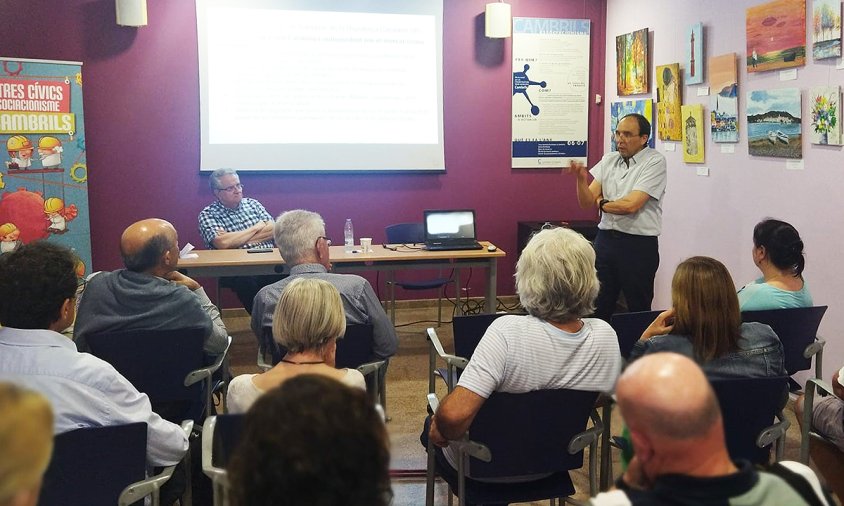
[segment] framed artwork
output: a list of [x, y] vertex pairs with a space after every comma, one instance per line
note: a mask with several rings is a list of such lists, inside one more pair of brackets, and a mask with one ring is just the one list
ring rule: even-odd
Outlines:
[[687, 163], [704, 163], [704, 149], [705, 143], [703, 123], [704, 119], [703, 114], [703, 106], [700, 104], [693, 104], [689, 105], [682, 105], [681, 110], [683, 125], [682, 129], [683, 145], [683, 160]]
[[757, 72], [801, 66], [805, 65], [806, 45], [806, 0], [775, 0], [746, 9], [747, 72]]
[[699, 84], [703, 82], [703, 67], [704, 61], [703, 46], [703, 26], [700, 22], [690, 26], [686, 29], [684, 39], [682, 43], [685, 48], [686, 54], [686, 62], [684, 77], [684, 81], [686, 85], [695, 84]]
[[636, 113], [643, 115], [651, 124], [651, 135], [648, 141], [648, 146], [654, 149], [655, 143], [654, 136], [655, 138], [653, 115], [653, 99], [638, 100], [615, 102], [611, 103], [610, 131], [611, 149], [614, 152], [617, 148], [614, 135], [617, 125], [620, 119], [629, 114]]
[[831, 86], [829, 87], [815, 87], [810, 90], [811, 126], [809, 133], [811, 143], [825, 145], [842, 145], [842, 133], [840, 115], [841, 95], [839, 86]]
[[681, 120], [681, 109], [680, 70], [679, 63], [656, 66], [657, 100], [657, 118], [659, 138], [664, 141], [682, 141]]
[[648, 68], [648, 28], [639, 30], [616, 37], [617, 72], [617, 91], [620, 96], [649, 93]]
[[734, 143], [739, 141], [738, 105], [737, 96], [738, 89], [737, 84], [737, 66], [735, 53], [730, 53], [709, 58], [708, 72], [712, 94], [710, 98], [710, 127], [712, 141], [718, 143]]
[[817, 60], [842, 56], [841, 4], [839, 0], [814, 0], [812, 15], [812, 57]]
[[748, 147], [750, 155], [790, 158], [802, 158], [801, 119], [801, 94], [799, 88], [786, 88], [780, 89], [750, 91], [747, 96]]

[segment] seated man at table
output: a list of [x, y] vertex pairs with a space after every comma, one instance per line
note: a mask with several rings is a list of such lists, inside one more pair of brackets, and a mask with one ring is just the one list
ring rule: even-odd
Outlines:
[[176, 271], [179, 259], [178, 234], [169, 222], [159, 219], [146, 219], [130, 225], [121, 236], [120, 248], [125, 268], [117, 271], [97, 273], [90, 278], [80, 300], [74, 334], [78, 350], [88, 351], [86, 337], [91, 334], [129, 330], [166, 330], [199, 327], [204, 328], [205, 338], [204, 352], [212, 357], [223, 352], [227, 344], [227, 330], [215, 305], [210, 301], [203, 288], [193, 279]]
[[140, 422], [147, 423], [147, 460], [151, 466], [167, 466], [179, 463], [188, 448], [188, 441], [184, 432], [178, 425], [166, 421], [153, 411], [148, 396], [141, 393], [109, 364], [91, 355], [78, 352], [72, 341], [58, 332], [68, 327], [74, 319], [78, 281], [76, 274], [77, 258], [69, 249], [47, 241], [38, 241], [23, 246], [15, 252], [0, 256], [0, 381], [15, 383], [42, 394], [51, 402], [54, 413], [54, 432], [59, 434], [79, 428], [107, 426]]
[[[209, 177], [209, 185], [216, 198], [214, 202], [202, 210], [199, 215], [199, 231], [207, 249], [232, 249], [273, 248], [273, 218], [259, 201], [243, 196], [243, 186], [240, 182], [237, 172], [233, 169], [219, 169], [212, 172]], [[234, 290], [244, 308], [251, 314], [254, 297], [260, 288], [280, 279], [277, 275], [271, 276], [242, 276], [222, 278], [221, 285]]]
[[396, 351], [398, 342], [394, 327], [384, 310], [372, 287], [367, 280], [357, 275], [329, 273], [331, 265], [329, 258], [329, 242], [325, 235], [325, 223], [319, 214], [304, 210], [292, 210], [279, 215], [274, 227], [275, 241], [282, 257], [290, 268], [290, 276], [261, 289], [255, 298], [252, 316], [252, 330], [260, 340], [264, 328], [271, 327], [274, 310], [283, 289], [291, 281], [299, 277], [309, 277], [326, 280], [337, 288], [342, 298], [347, 324], [372, 324], [374, 331], [373, 355], [378, 359], [390, 358]]
[[618, 490], [600, 494], [590, 501], [593, 506], [672, 505], [720, 505], [737, 504], [752, 506], [832, 505], [821, 489], [817, 477], [808, 467], [796, 462], [782, 462], [771, 467], [769, 472], [759, 472], [747, 461], [733, 461], [727, 450], [721, 412], [717, 399], [703, 371], [694, 361], [680, 354], [662, 352], [645, 356], [630, 365], [620, 377], [616, 392], [620, 411], [630, 431], [635, 453], [625, 473], [617, 482]]

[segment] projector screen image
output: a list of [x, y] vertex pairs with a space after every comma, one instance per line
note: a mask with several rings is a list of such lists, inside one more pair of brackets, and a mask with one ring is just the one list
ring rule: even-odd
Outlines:
[[442, 52], [442, 0], [327, 1], [323, 0], [197, 0], [200, 83], [201, 170], [224, 168], [259, 171], [443, 171]]

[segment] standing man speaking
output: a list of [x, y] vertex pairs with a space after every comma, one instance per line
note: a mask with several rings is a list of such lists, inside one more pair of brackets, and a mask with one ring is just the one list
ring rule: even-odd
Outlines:
[[606, 154], [589, 172], [594, 178], [590, 184], [587, 180], [587, 170], [583, 164], [572, 162], [570, 170], [576, 177], [578, 202], [581, 208], [597, 207], [601, 215], [598, 233], [594, 243], [596, 254], [596, 267], [601, 289], [596, 304], [595, 316], [608, 321], [614, 310], [620, 292], [624, 293], [629, 312], [650, 310], [654, 292], [654, 278], [659, 264], [658, 237], [661, 233], [662, 203], [667, 181], [666, 161], [663, 155], [647, 146], [652, 127], [645, 117], [639, 114], [628, 114], [621, 119], [614, 134], [618, 151]]

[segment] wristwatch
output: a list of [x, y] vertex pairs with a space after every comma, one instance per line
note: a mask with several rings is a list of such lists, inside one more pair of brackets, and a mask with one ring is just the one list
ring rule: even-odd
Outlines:
[[610, 202], [611, 201], [605, 198], [599, 202], [599, 209], [601, 212], [605, 212], [603, 208], [606, 203]]

